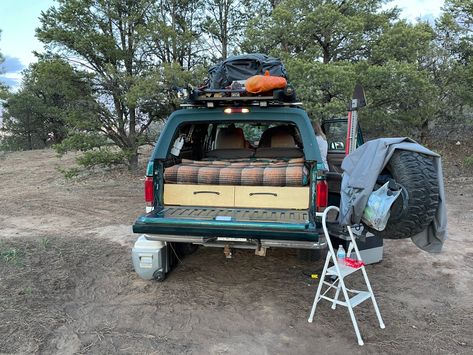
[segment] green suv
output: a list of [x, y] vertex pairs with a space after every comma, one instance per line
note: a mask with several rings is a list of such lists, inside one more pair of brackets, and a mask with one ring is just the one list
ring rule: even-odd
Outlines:
[[244, 106], [234, 104], [221, 107], [191, 107], [175, 111], [168, 119], [148, 163], [145, 181], [146, 214], [139, 217], [133, 225], [133, 232], [147, 235], [148, 239], [167, 242], [181, 250], [192, 250], [191, 245], [216, 246], [230, 248], [254, 248], [257, 254], [263, 255], [268, 247], [311, 249], [325, 248], [325, 240], [316, 216], [316, 211], [320, 211], [328, 205], [328, 187], [319, 150], [310, 120], [306, 112], [295, 105], [250, 105]]

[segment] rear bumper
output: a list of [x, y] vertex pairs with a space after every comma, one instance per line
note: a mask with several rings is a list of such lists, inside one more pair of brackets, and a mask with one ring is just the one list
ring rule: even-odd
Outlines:
[[319, 238], [317, 242], [309, 241], [283, 240], [256, 239], [246, 238], [211, 237], [207, 237], [172, 235], [164, 235], [146, 234], [146, 239], [168, 242], [180, 242], [197, 244], [209, 247], [220, 247], [229, 246], [235, 248], [248, 249], [271, 248], [285, 248], [308, 249], [322, 249], [326, 247], [326, 242], [324, 238]]

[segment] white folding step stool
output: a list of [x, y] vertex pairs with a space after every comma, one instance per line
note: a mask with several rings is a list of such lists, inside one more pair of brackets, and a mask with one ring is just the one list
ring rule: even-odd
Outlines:
[[[380, 326], [383, 330], [385, 327], [369, 281], [365, 267], [355, 268], [340, 264], [337, 261], [336, 255], [331, 242], [326, 223], [327, 215], [330, 210], [335, 210], [339, 213], [339, 209], [335, 206], [330, 206], [322, 213], [317, 213], [317, 216], [322, 217], [322, 224], [326, 240], [329, 248], [324, 266], [308, 321], [312, 323], [316, 309], [317, 303], [322, 299], [332, 302], [332, 309], [336, 309], [336, 304], [347, 307], [353, 324], [359, 345], [363, 345], [364, 343], [361, 337], [353, 309], [355, 307], [364, 301], [371, 298]], [[362, 271], [365, 283], [367, 287], [367, 291], [352, 290], [346, 288], [344, 278], [349, 275], [360, 270]], [[350, 243], [346, 255], [349, 256], [354, 248], [358, 260], [362, 261], [351, 227], [347, 227], [350, 238]], [[325, 281], [325, 276], [334, 276], [338, 277], [332, 283]], [[331, 298], [326, 295], [330, 289], [335, 289], [335, 298]], [[340, 290], [342, 291], [345, 301], [339, 301]], [[329, 286], [322, 295], [322, 289], [323, 285]], [[349, 292], [356, 294], [350, 299]], [[330, 261], [335, 265], [329, 267]]]

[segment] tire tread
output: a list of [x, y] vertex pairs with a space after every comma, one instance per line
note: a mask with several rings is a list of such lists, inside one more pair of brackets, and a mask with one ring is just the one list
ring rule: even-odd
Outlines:
[[432, 221], [439, 204], [439, 194], [438, 177], [435, 168], [433, 158], [416, 152], [396, 149], [386, 167], [395, 180], [406, 188], [409, 196], [409, 200], [407, 208], [399, 219], [393, 220], [389, 219], [385, 229], [382, 231], [378, 231], [368, 226], [366, 227], [376, 235], [388, 239], [402, 239], [409, 238], [425, 229]]

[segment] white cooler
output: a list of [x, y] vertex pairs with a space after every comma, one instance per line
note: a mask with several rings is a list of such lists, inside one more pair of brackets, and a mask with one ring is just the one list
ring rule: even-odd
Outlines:
[[132, 250], [132, 257], [134, 269], [140, 277], [146, 280], [156, 279], [160, 281], [164, 280], [167, 270], [166, 246], [164, 242], [147, 239], [145, 235], [141, 235], [136, 241]]

